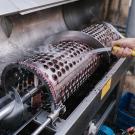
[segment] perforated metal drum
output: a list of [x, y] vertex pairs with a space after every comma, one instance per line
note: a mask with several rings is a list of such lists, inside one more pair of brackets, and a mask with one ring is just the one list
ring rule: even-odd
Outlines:
[[[39, 97], [37, 101], [47, 108], [53, 109], [60, 105], [60, 104], [65, 102], [74, 92], [78, 90], [81, 85], [91, 76], [104, 60], [104, 55], [89, 55], [89, 53], [92, 49], [107, 46], [111, 44], [107, 44], [112, 41], [120, 38], [120, 35], [112, 27], [110, 27], [105, 23], [102, 24], [97, 24], [89, 27], [85, 29], [80, 32], [66, 32], [58, 34], [50, 38], [45, 42], [46, 46], [39, 48], [40, 52], [33, 56], [24, 60], [18, 62], [10, 65], [6, 67], [2, 75], [2, 81], [3, 87], [8, 91], [9, 87], [13, 87], [19, 91], [20, 95], [23, 95], [33, 88], [39, 88], [39, 93], [32, 97], [31, 104], [34, 105], [36, 100], [35, 96]], [[44, 86], [41, 88], [38, 86]]]

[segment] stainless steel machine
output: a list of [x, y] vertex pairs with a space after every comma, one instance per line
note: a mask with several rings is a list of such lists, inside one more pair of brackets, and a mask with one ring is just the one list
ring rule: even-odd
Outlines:
[[[0, 105], [0, 134], [3, 135], [53, 135], [69, 135], [96, 134], [100, 126], [107, 118], [110, 114], [116, 117], [112, 112], [113, 108], [117, 111], [118, 100], [122, 90], [121, 85], [124, 75], [131, 62], [129, 59], [119, 59], [113, 56], [108, 52], [101, 54], [90, 54], [90, 51], [97, 48], [101, 48], [111, 46], [111, 41], [119, 39], [124, 37], [110, 24], [102, 21], [98, 17], [101, 12], [100, 8], [103, 1], [97, 1], [87, 0], [74, 2], [74, 0], [40, 1], [31, 0], [31, 2], [22, 1], [21, 2], [15, 1], [1, 1], [0, 8], [1, 19], [0, 31], [1, 35], [0, 42], [0, 74], [1, 78]], [[10, 7], [8, 10], [2, 7]]]

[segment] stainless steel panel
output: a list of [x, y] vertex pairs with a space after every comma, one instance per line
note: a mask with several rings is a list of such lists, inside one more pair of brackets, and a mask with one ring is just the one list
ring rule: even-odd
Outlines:
[[11, 2], [10, 0], [0, 0], [0, 15], [6, 15], [6, 14], [18, 12], [18, 8], [12, 3]]
[[78, 1], [76, 0], [0, 0], [0, 15], [7, 15], [17, 13], [25, 14], [36, 11], [48, 8], [55, 6], [56, 6], [68, 3], [75, 1]]
[[12, 3], [21, 11], [21, 10], [25, 10], [31, 8], [33, 8], [38, 6], [39, 5], [32, 0], [20, 0], [22, 1], [18, 0], [11, 0]]

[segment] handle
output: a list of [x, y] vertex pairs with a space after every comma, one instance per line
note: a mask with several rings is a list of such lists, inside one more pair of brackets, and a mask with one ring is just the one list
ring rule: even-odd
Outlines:
[[[112, 51], [116, 52], [120, 50], [122, 48], [118, 46], [114, 46], [112, 49]], [[131, 56], [135, 57], [135, 50], [132, 50], [131, 52]]]

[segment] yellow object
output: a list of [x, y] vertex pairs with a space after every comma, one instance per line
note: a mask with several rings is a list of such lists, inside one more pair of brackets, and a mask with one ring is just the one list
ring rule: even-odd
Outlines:
[[[112, 49], [113, 52], [116, 52], [120, 50], [122, 48], [118, 46], [114, 46]], [[135, 54], [135, 50], [132, 50], [131, 52], [131, 56], [133, 56], [134, 58]]]
[[110, 89], [111, 85], [112, 79], [109, 79], [105, 85], [104, 86], [102, 90], [101, 97], [101, 101], [103, 98], [107, 93]]

